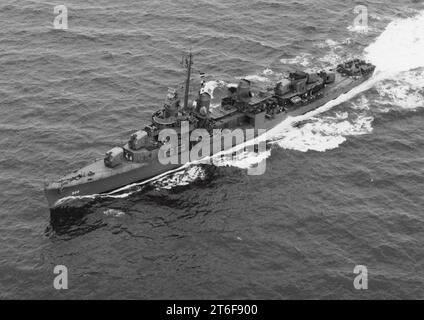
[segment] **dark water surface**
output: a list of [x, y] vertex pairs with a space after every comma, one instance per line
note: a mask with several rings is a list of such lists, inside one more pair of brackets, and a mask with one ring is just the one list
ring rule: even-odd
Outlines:
[[[424, 116], [423, 1], [368, 1], [370, 31], [366, 33], [353, 26], [355, 1], [193, 1], [79, 0], [63, 1], [69, 11], [69, 30], [53, 30], [53, 2], [1, 0], [0, 8], [0, 298], [239, 298], [279, 299], [284, 298], [424, 298]], [[377, 65], [381, 79], [336, 106], [307, 118], [299, 127], [288, 129], [273, 137], [265, 175], [249, 176], [243, 166], [249, 159], [226, 162], [219, 166], [195, 165], [156, 181], [130, 188], [127, 196], [112, 198], [76, 199], [51, 217], [42, 189], [44, 179], [75, 169], [98, 157], [112, 146], [121, 143], [135, 130], [147, 124], [153, 111], [162, 104], [167, 88], [182, 84], [181, 54], [191, 47], [195, 56], [195, 68], [208, 73], [209, 85], [219, 90], [245, 76], [259, 86], [265, 86], [279, 79], [290, 65], [306, 69], [325, 68], [355, 55], [364, 56]], [[358, 264], [367, 265], [369, 273], [369, 290], [360, 292], [353, 288], [353, 269]], [[53, 287], [54, 265], [67, 265], [69, 272], [69, 290], [57, 292]]]

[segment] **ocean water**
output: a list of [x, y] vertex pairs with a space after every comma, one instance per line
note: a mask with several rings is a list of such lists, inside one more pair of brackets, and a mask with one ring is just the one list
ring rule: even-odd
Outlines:
[[[416, 0], [367, 1], [369, 30], [354, 27], [356, 1], [183, 0], [61, 1], [69, 8], [68, 31], [53, 30], [54, 2], [34, 0], [0, 0], [0, 298], [90, 299], [94, 298], [189, 299], [193, 298], [242, 299], [379, 299], [424, 298], [424, 3]], [[43, 180], [83, 166], [149, 123], [151, 113], [161, 105], [168, 87], [180, 87], [184, 77], [180, 64], [182, 53], [192, 48], [196, 72], [205, 72], [216, 103], [226, 85], [246, 76], [259, 88], [276, 82], [288, 71], [297, 68], [310, 71], [328, 67], [351, 57], [360, 56], [377, 65], [375, 76], [354, 91], [309, 114], [284, 122], [271, 133], [264, 175], [247, 175], [246, 168], [255, 161], [253, 154], [243, 154], [234, 159], [224, 158], [212, 165], [195, 164], [148, 182], [129, 186], [112, 195], [71, 199], [60, 210], [50, 213], [42, 190]], [[58, 291], [53, 286], [55, 265], [68, 267], [69, 289]], [[368, 269], [368, 290], [354, 290], [354, 266], [365, 265]]]

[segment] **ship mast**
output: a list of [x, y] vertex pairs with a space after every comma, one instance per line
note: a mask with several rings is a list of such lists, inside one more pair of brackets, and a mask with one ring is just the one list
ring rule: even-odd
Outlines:
[[192, 54], [190, 49], [190, 51], [188, 57], [185, 57], [185, 65], [184, 65], [187, 69], [187, 77], [185, 87], [184, 105], [184, 109], [187, 109], [188, 103], [189, 91], [190, 83], [191, 71], [191, 67], [193, 63], [192, 58]]

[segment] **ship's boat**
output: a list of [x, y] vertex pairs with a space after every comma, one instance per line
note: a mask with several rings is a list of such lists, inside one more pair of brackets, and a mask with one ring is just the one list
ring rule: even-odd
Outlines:
[[[289, 116], [301, 115], [317, 108], [347, 92], [370, 77], [375, 69], [373, 65], [362, 60], [356, 59], [337, 65], [335, 69], [323, 70], [317, 73], [307, 73], [300, 70], [290, 73], [288, 77], [281, 80], [270, 90], [262, 92], [253, 92], [252, 82], [246, 79], [241, 79], [237, 86], [230, 86], [226, 97], [221, 100], [221, 105], [211, 107], [211, 96], [205, 89], [202, 82], [196, 99], [189, 103], [189, 93], [192, 58], [191, 52], [185, 59], [187, 73], [183, 103], [181, 102], [180, 93], [173, 89], [168, 90], [163, 107], [152, 115], [151, 123], [133, 133], [126, 144], [114, 147], [105, 153], [105, 157], [69, 174], [45, 183], [45, 194], [51, 209], [62, 202], [60, 200], [68, 197], [95, 194], [107, 192], [134, 182], [141, 181], [181, 166], [181, 162], [162, 163], [159, 159], [164, 156], [169, 157], [175, 156], [183, 159], [183, 152], [192, 150], [204, 137], [185, 143], [181, 141], [163, 151], [161, 148], [170, 144], [169, 138], [160, 137], [162, 131], [173, 128], [180, 138], [196, 129], [204, 129], [212, 142], [214, 131], [226, 129], [253, 129], [256, 133], [260, 129], [269, 130]], [[184, 134], [183, 123], [188, 124]], [[211, 149], [212, 153], [222, 150]]]

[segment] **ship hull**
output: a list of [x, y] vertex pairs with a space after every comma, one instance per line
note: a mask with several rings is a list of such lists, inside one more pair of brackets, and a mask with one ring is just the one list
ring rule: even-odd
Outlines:
[[180, 167], [180, 165], [173, 164], [165, 165], [161, 164], [157, 160], [146, 165], [140, 166], [134, 166], [123, 172], [113, 174], [94, 180], [80, 183], [80, 184], [58, 187], [45, 188], [44, 191], [50, 208], [53, 208], [59, 204], [59, 200], [70, 197], [81, 196], [85, 196], [106, 193], [127, 185], [145, 180], [154, 177], [163, 173]]
[[[101, 176], [91, 180], [87, 179], [78, 183], [73, 183], [65, 186], [54, 184], [49, 184], [44, 189], [48, 204], [51, 209], [60, 204], [62, 199], [75, 196], [84, 196], [105, 193], [127, 185], [149, 179], [177, 168], [182, 164], [172, 164], [164, 165], [159, 162], [156, 156], [151, 162], [142, 164], [123, 164], [121, 168], [117, 169], [104, 169], [103, 161], [99, 161], [93, 164], [94, 168], [98, 167], [105, 171]], [[341, 95], [348, 92], [369, 78], [368, 76], [357, 79], [348, 78], [342, 79], [346, 83], [341, 83], [335, 88], [330, 89], [319, 99], [290, 111], [276, 115], [272, 119], [268, 119], [264, 122], [265, 130], [269, 130], [273, 128], [284, 120], [289, 116], [297, 116], [302, 115], [318, 108], [335, 99]]]

